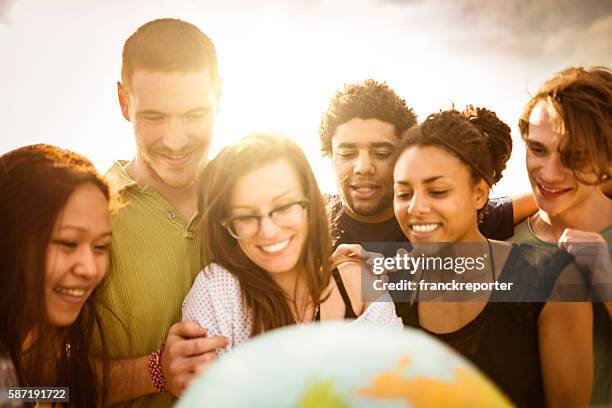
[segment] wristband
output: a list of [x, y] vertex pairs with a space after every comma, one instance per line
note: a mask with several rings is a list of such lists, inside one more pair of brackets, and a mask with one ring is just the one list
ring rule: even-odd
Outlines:
[[165, 346], [164, 342], [161, 347], [150, 354], [148, 364], [150, 376], [153, 383], [154, 387], [158, 393], [164, 393], [168, 392], [168, 388], [165, 379], [161, 366], [161, 357]]

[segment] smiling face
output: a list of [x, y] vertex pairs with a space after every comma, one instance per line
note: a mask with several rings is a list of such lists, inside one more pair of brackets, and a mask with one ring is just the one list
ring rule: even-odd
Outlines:
[[477, 224], [477, 211], [485, 205], [488, 195], [488, 185], [482, 180], [474, 184], [468, 167], [455, 156], [441, 147], [429, 146], [421, 147], [416, 146], [407, 148], [400, 156], [394, 169], [394, 212], [404, 234], [413, 242], [478, 242], [481, 238]]
[[137, 147], [137, 160], [146, 167], [147, 177], [158, 183], [173, 188], [183, 188], [191, 185], [194, 181], [199, 167], [207, 161], [218, 96], [218, 86], [212, 80], [207, 70], [192, 72], [159, 72], [139, 70], [132, 75], [129, 89], [120, 88], [119, 98], [124, 116], [133, 124]]
[[[531, 185], [538, 207], [550, 215], [560, 215], [567, 211], [578, 208], [593, 194], [597, 192], [597, 186], [581, 183], [576, 177], [572, 170], [562, 163], [559, 147], [564, 137], [560, 130], [560, 119], [552, 106], [547, 101], [541, 101], [533, 107], [529, 120], [528, 135], [526, 139], [526, 164]], [[584, 179], [589, 179], [589, 174], [583, 174]], [[596, 180], [594, 173], [590, 178]]]
[[86, 183], [77, 187], [69, 198], [54, 227], [47, 251], [45, 285], [47, 320], [49, 324], [56, 326], [66, 326], [72, 324], [76, 319], [85, 301], [104, 276], [106, 270], [110, 238], [108, 201], [98, 187], [91, 183]]
[[349, 215], [356, 219], [367, 222], [379, 222], [389, 219], [392, 215], [393, 189], [393, 167], [398, 139], [395, 134], [395, 129], [392, 124], [376, 119], [367, 119], [353, 118], [338, 127], [332, 139], [332, 158], [337, 184], [347, 206]]
[[249, 259], [265, 271], [271, 274], [288, 272], [293, 270], [298, 263], [308, 234], [307, 213], [304, 208], [297, 206], [291, 210], [294, 216], [288, 222], [286, 205], [305, 199], [304, 190], [294, 166], [287, 160], [281, 158], [250, 171], [238, 179], [230, 194], [229, 213], [231, 217], [252, 215], [256, 216], [276, 212], [273, 218], [283, 218], [283, 227], [277, 225], [267, 216], [261, 217], [259, 231], [251, 238], [237, 240], [239, 247]]

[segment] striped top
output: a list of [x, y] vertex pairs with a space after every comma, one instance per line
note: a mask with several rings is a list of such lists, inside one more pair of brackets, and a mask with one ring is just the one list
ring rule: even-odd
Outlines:
[[[139, 186], [128, 175], [124, 167], [127, 162], [116, 162], [106, 174], [113, 194], [118, 194], [122, 207], [111, 217], [112, 243], [110, 257], [109, 281], [102, 295], [102, 300], [117, 316], [121, 322], [109, 313], [103, 313], [110, 358], [126, 358], [147, 355], [161, 346], [171, 325], [181, 320], [181, 305], [198, 273], [204, 266], [200, 251], [201, 238], [195, 216], [186, 223], [175, 208], [160, 194], [149, 186]], [[173, 400], [168, 394], [162, 395], [157, 394], [148, 396], [120, 406], [141, 407], [171, 407]]]

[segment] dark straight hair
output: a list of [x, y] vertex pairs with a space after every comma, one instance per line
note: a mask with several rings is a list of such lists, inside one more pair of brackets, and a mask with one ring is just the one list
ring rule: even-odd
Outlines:
[[[56, 222], [69, 198], [77, 187], [85, 183], [93, 183], [109, 201], [109, 188], [90, 161], [78, 154], [49, 145], [39, 144], [20, 148], [0, 156], [0, 267], [0, 341], [8, 351], [14, 363], [19, 382], [23, 386], [68, 386], [70, 390], [70, 401], [68, 406], [81, 407], [102, 406], [105, 400], [107, 377], [104, 361], [106, 357], [106, 347], [97, 302], [101, 284], [96, 287], [86, 301], [75, 322], [66, 327], [50, 327], [46, 321], [45, 286], [47, 251]], [[100, 339], [102, 350], [102, 380], [98, 383], [95, 366], [91, 356], [91, 347], [95, 337]], [[45, 374], [54, 376], [55, 383], [49, 384]]]

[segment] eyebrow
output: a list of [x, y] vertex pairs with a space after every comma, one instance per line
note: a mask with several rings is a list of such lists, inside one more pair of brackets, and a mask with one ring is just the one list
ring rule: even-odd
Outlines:
[[[274, 197], [273, 197], [271, 201], [275, 201], [283, 197], [284, 196], [293, 192], [292, 190], [288, 190], [284, 192]], [[229, 207], [232, 209], [253, 209], [253, 207], [247, 206], [239, 206], [241, 205], [237, 206]]]
[[[435, 176], [428, 178], [423, 181], [424, 184], [429, 184], [434, 182], [439, 179], [446, 177], [441, 175], [439, 176]], [[402, 180], [397, 180], [399, 181], [395, 181], [395, 184], [404, 185], [404, 186], [408, 186], [411, 184], [406, 181]]]
[[196, 114], [202, 114], [207, 113], [211, 111], [211, 108], [209, 107], [198, 107], [200, 108], [195, 108], [190, 110], [187, 112], [182, 114], [182, 116], [184, 116]]
[[[395, 145], [389, 142], [376, 142], [368, 145], [369, 148], [389, 148], [394, 149]], [[338, 145], [338, 148], [355, 148], [357, 147], [357, 143], [349, 143], [343, 142]]]
[[138, 116], [157, 115], [164, 115], [162, 112], [148, 109], [149, 110], [144, 110], [136, 112], [137, 117]]
[[[61, 230], [67, 229], [71, 229], [76, 230], [80, 232], [87, 232], [88, 230], [84, 228], [79, 226], [69, 225], [64, 225], [59, 228]], [[101, 236], [104, 235], [104, 236], [108, 235], [108, 236], [112, 235], [111, 231], [110, 230], [100, 234]]]
[[[181, 114], [181, 116], [186, 116], [196, 114], [201, 114], [210, 112], [212, 108], [210, 107], [198, 107]], [[139, 111], [135, 114], [138, 116], [159, 115], [166, 115], [166, 113], [159, 111], [151, 109], [147, 109], [145, 110]]]
[[548, 149], [547, 146], [543, 143], [539, 141], [527, 138], [525, 140], [525, 144], [528, 146], [536, 146], [541, 147], [545, 149]]

